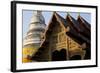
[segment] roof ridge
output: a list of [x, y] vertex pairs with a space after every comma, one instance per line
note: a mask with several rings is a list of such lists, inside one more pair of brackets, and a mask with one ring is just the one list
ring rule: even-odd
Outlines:
[[91, 26], [90, 23], [89, 23], [81, 16], [79, 16], [77, 20], [79, 23], [79, 20], [84, 24], [85, 28], [89, 30]]

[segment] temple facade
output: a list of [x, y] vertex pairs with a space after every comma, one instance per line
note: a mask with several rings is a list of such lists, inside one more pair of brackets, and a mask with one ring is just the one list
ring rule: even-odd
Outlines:
[[78, 20], [74, 19], [69, 13], [66, 17], [66, 19], [65, 19], [55, 12], [54, 12], [50, 21], [47, 28], [45, 30], [41, 37], [42, 37], [42, 41], [39, 48], [35, 54], [34, 53], [30, 59], [33, 60], [41, 62], [41, 61], [45, 62], [43, 61], [56, 61], [73, 60], [78, 60], [91, 59], [91, 25], [83, 18], [79, 15], [77, 19]]

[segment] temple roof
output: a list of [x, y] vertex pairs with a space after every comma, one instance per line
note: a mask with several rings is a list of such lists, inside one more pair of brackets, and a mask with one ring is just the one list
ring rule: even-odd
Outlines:
[[91, 26], [83, 17], [80, 16], [79, 15], [77, 21], [81, 24], [83, 24], [83, 27], [86, 27], [84, 28], [90, 30]]
[[[82, 31], [78, 25], [80, 24], [76, 21], [78, 20], [75, 20], [69, 13], [66, 17], [66, 22], [67, 20], [70, 24], [68, 24], [72, 27], [78, 32]], [[73, 25], [70, 25], [71, 23]]]
[[[90, 44], [90, 39], [87, 38], [87, 37], [84, 36], [82, 33], [79, 33], [83, 31], [83, 29], [80, 28], [80, 24], [81, 22], [84, 22], [84, 25], [86, 26], [86, 28], [90, 29], [90, 24], [85, 20], [82, 17], [79, 17], [78, 20], [75, 20], [74, 18], [68, 14], [65, 20], [63, 17], [62, 17], [59, 14], [55, 12], [53, 14], [49, 24], [48, 24], [48, 27], [45, 29], [45, 33], [44, 33], [46, 37], [48, 31], [51, 30], [50, 26], [53, 26], [54, 24], [51, 23], [56, 21], [55, 20], [53, 21], [54, 18], [56, 18], [57, 21], [62, 24], [67, 29], [67, 27], [69, 27], [69, 31], [66, 32], [66, 35], [67, 35], [78, 40], [81, 42], [84, 43], [84, 42]], [[41, 47], [38, 49], [41, 50], [42, 48], [41, 48], [43, 46], [48, 42], [46, 42], [46, 38], [43, 40], [43, 42], [41, 43]], [[81, 21], [80, 23], [79, 20]], [[90, 34], [89, 36], [91, 36]], [[85, 30], [85, 29], [84, 29]]]
[[[66, 17], [66, 22], [67, 20], [70, 24], [69, 25], [74, 28], [75, 31], [76, 29], [76, 32], [81, 34], [81, 36], [82, 34], [84, 38], [85, 37], [89, 39], [90, 39], [90, 24], [84, 19], [80, 16], [79, 15], [77, 20], [72, 17], [72, 16], [68, 14]], [[84, 20], [84, 24], [83, 22]], [[85, 24], [85, 22], [86, 22], [86, 23]], [[89, 24], [86, 24], [87, 23]]]
[[55, 14], [59, 20], [60, 21], [61, 21], [66, 28], [68, 25], [68, 23], [65, 19], [55, 12]]
[[[79, 33], [82, 32], [84, 32], [85, 28], [84, 30], [80, 28], [80, 24], [77, 19], [76, 21], [72, 16], [68, 14], [66, 18], [67, 19], [65, 19], [58, 14], [59, 13], [54, 12], [49, 24], [48, 23], [48, 27], [46, 29], [44, 35], [45, 33], [45, 37], [47, 33], [50, 28], [51, 25], [53, 26], [54, 24], [50, 24], [53, 22], [53, 18], [55, 17], [56, 18], [58, 22], [63, 24], [65, 28], [69, 27], [71, 29], [67, 32], [65, 33], [67, 34], [69, 33], [76, 37], [80, 37], [82, 41], [83, 40], [86, 41], [88, 44], [90, 40], [86, 37], [85, 37], [83, 33]], [[84, 34], [91, 35], [87, 33], [86, 33]], [[83, 19], [83, 18], [82, 17], [82, 19]], [[86, 22], [86, 21], [85, 20], [85, 22]], [[90, 28], [89, 27], [89, 29], [90, 29]], [[45, 40], [44, 39], [44, 41], [45, 41]]]

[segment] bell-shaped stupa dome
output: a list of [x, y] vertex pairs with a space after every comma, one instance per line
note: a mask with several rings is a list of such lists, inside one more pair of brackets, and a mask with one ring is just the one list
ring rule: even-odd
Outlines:
[[46, 26], [44, 17], [43, 16], [41, 11], [33, 11], [33, 14], [30, 22], [29, 29], [26, 36], [24, 40], [23, 46], [31, 45], [35, 45], [35, 46], [39, 47], [39, 46], [41, 42], [41, 33], [43, 33], [45, 29]]

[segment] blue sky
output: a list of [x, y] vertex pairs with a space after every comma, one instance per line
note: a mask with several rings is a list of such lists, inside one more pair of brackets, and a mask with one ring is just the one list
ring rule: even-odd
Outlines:
[[[27, 32], [29, 28], [30, 21], [32, 17], [33, 11], [31, 10], [23, 10], [23, 18], [22, 16], [23, 20], [23, 37], [25, 37]], [[76, 17], [80, 14], [86, 21], [87, 19], [87, 22], [91, 23], [91, 14], [89, 13], [81, 13], [83, 12], [77, 13], [73, 12], [69, 12], [70, 15], [76, 19], [78, 18]], [[42, 13], [44, 17], [45, 21], [46, 26], [49, 22], [53, 13], [54, 12], [48, 11], [43, 11]], [[68, 12], [56, 12], [64, 18], [66, 17], [67, 13]]]

